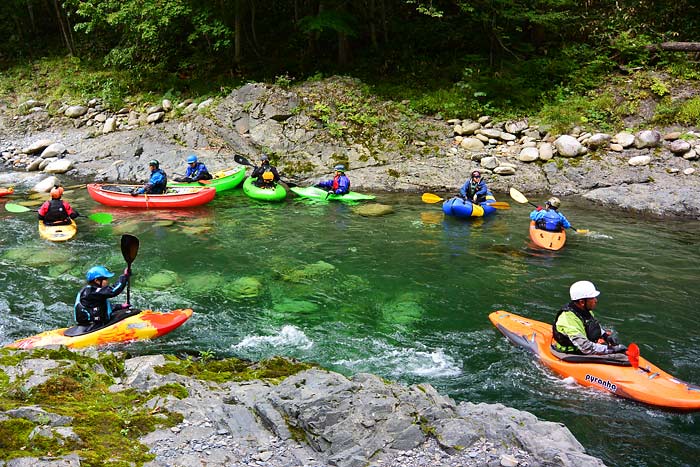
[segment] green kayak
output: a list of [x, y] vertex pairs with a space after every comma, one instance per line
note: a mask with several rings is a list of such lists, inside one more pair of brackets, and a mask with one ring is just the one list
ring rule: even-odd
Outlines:
[[245, 194], [254, 199], [265, 201], [281, 201], [285, 199], [287, 194], [286, 190], [282, 185], [278, 184], [275, 185], [274, 189], [270, 188], [265, 188], [254, 185], [254, 181], [258, 179], [256, 178], [247, 177], [243, 184], [243, 190]]
[[203, 180], [199, 182], [183, 183], [185, 182], [168, 182], [168, 186], [177, 187], [200, 187], [205, 186], [215, 188], [217, 193], [235, 188], [242, 182], [245, 177], [245, 167], [240, 167], [238, 168], [232, 168], [219, 171], [212, 174], [213, 176], [212, 180]]
[[302, 198], [317, 200], [336, 200], [346, 202], [352, 202], [366, 200], [371, 200], [375, 199], [375, 195], [367, 195], [351, 191], [343, 195], [329, 194], [326, 190], [312, 186], [307, 187], [294, 187], [289, 189]]

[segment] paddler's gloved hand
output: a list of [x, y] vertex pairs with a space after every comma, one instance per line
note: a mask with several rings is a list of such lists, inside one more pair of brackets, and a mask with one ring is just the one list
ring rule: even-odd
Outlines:
[[611, 348], [610, 353], [623, 353], [627, 351], [627, 346], [620, 344], [619, 344], [612, 347]]
[[542, 210], [544, 208], [541, 206], [537, 206], [536, 208], [536, 212], [537, 210], [538, 212]]
[[130, 271], [128, 267], [124, 269], [123, 275], [126, 276], [128, 279], [130, 276]]
[[136, 188], [134, 191], [133, 189], [130, 193], [131, 196], [137, 196], [137, 193], [138, 195]]

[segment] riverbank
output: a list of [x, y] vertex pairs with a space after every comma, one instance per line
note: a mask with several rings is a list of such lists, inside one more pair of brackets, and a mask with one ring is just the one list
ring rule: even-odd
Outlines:
[[93, 465], [91, 460], [135, 463], [148, 466], [243, 466], [258, 465], [271, 467], [312, 466], [362, 467], [367, 465], [404, 467], [556, 465], [603, 466], [602, 461], [589, 456], [564, 425], [539, 420], [531, 414], [495, 404], [456, 403], [425, 383], [406, 387], [364, 373], [348, 378], [336, 373], [280, 358], [254, 364], [236, 359], [214, 360], [205, 357], [180, 359], [161, 355], [130, 357], [122, 353], [88, 351], [79, 353], [61, 349], [23, 352], [0, 350], [2, 402], [0, 429], [4, 434], [0, 464], [8, 467]]
[[454, 193], [474, 168], [482, 170], [491, 189], [503, 194], [512, 186], [528, 194], [580, 196], [597, 204], [642, 215], [700, 219], [700, 199], [692, 195], [700, 189], [700, 133], [697, 128], [646, 128], [638, 131], [607, 134], [576, 128], [564, 136], [528, 123], [527, 119], [509, 122], [495, 122], [485, 116], [476, 121], [444, 120], [414, 114], [401, 103], [381, 101], [365, 92], [359, 82], [348, 78], [335, 77], [290, 88], [260, 84], [247, 84], [220, 100], [171, 102], [165, 100], [143, 109], [106, 110], [97, 99], [82, 106], [65, 106], [50, 111], [45, 103], [33, 102], [20, 104], [24, 112], [6, 108], [2, 113], [0, 149], [6, 168], [14, 174], [0, 174], [0, 182], [30, 189], [41, 178], [36, 171], [63, 173], [80, 180], [137, 181], [146, 178], [148, 161], [156, 157], [168, 174], [183, 173], [187, 154], [195, 153], [214, 171], [235, 165], [233, 154], [241, 154], [254, 161], [262, 153], [268, 154], [285, 178], [302, 185], [330, 176], [334, 164], [345, 163], [354, 188], [365, 191], [393, 191]]

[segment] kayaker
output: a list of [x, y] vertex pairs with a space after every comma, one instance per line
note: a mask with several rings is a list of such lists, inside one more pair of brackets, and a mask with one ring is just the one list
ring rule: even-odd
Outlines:
[[483, 180], [480, 171], [474, 170], [471, 174], [470, 179], [468, 179], [460, 189], [460, 193], [461, 197], [477, 204], [484, 202], [488, 193], [488, 189], [486, 184]]
[[159, 168], [159, 161], [154, 159], [149, 162], [149, 167], [151, 174], [148, 182], [141, 188], [136, 189], [131, 192], [132, 197], [141, 194], [161, 194], [165, 193], [167, 184], [167, 175], [163, 170]]
[[316, 187], [325, 189], [325, 190], [337, 195], [343, 195], [348, 193], [350, 189], [350, 183], [349, 179], [345, 174], [345, 165], [339, 164], [334, 167], [335, 174], [333, 179], [322, 181], [315, 185]]
[[188, 155], [187, 162], [188, 166], [184, 177], [173, 178], [175, 182], [185, 182], [187, 183], [196, 182], [200, 180], [211, 180], [213, 177], [209, 172], [206, 166], [203, 162], [198, 161], [198, 157], [194, 154]]
[[596, 355], [621, 354], [619, 359], [626, 359], [625, 352], [627, 347], [620, 344], [612, 333], [603, 329], [598, 320], [594, 317], [593, 312], [597, 305], [597, 298], [600, 293], [591, 281], [577, 281], [570, 286], [570, 302], [558, 311], [553, 327], [553, 346], [555, 350], [565, 353], [584, 355]]
[[113, 312], [130, 308], [131, 304], [112, 305], [109, 299], [117, 296], [123, 291], [129, 280], [129, 269], [125, 269], [123, 274], [119, 277], [119, 281], [115, 284], [110, 286], [108, 282], [108, 278], [113, 277], [113, 273], [103, 266], [94, 266], [87, 271], [86, 275], [87, 285], [83, 287], [77, 295], [74, 306], [74, 318], [79, 325], [87, 325], [95, 323], [99, 323], [104, 324], [109, 322], [113, 315]]
[[551, 197], [546, 201], [544, 209], [540, 206], [536, 206], [538, 207], [530, 213], [530, 219], [535, 221], [537, 228], [540, 229], [554, 232], [558, 232], [564, 229], [571, 228], [571, 225], [565, 216], [558, 211], [561, 203], [558, 197]]
[[275, 166], [271, 165], [267, 155], [262, 155], [260, 158], [260, 166], [256, 166], [249, 177], [257, 179], [252, 183], [256, 186], [264, 188], [273, 188], [280, 179], [279, 174]]
[[38, 217], [46, 225], [67, 225], [71, 223], [71, 220], [77, 218], [80, 214], [75, 210], [74, 210], [68, 202], [61, 199], [64, 189], [59, 186], [54, 186], [50, 192], [50, 200], [44, 202], [38, 210]]

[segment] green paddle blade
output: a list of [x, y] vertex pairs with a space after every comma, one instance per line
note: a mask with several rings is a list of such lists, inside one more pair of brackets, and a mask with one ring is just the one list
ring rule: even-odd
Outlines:
[[88, 216], [92, 221], [93, 221], [100, 224], [108, 224], [112, 223], [113, 219], [113, 218], [112, 214], [106, 213], [94, 213]]
[[6, 204], [5, 205], [5, 209], [10, 212], [17, 213], [21, 213], [31, 211], [31, 209], [27, 208], [27, 207], [12, 203], [8, 203]]

